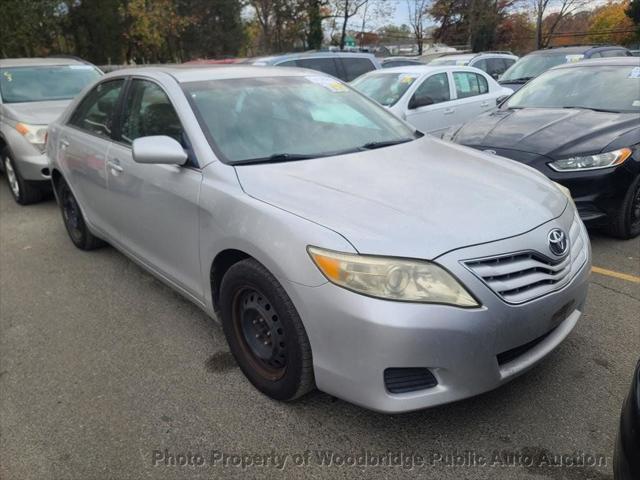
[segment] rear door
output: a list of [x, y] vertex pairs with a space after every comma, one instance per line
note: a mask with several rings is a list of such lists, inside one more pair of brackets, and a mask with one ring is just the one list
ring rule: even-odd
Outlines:
[[[423, 132], [438, 136], [442, 135], [449, 127], [455, 124], [455, 109], [451, 103], [452, 96], [450, 80], [446, 72], [436, 73], [424, 78], [412, 94], [405, 112], [405, 119], [419, 130]], [[428, 98], [431, 104], [414, 108], [409, 108], [412, 98]]]
[[[117, 223], [120, 234], [117, 239], [124, 248], [154, 270], [197, 299], [202, 299], [200, 264], [199, 259], [199, 224], [198, 201], [202, 175], [189, 146], [189, 141], [174, 107], [165, 90], [157, 83], [149, 79], [133, 78], [128, 86], [122, 109], [122, 121], [119, 129], [118, 142], [113, 145], [107, 156], [107, 173], [112, 208], [118, 212]], [[184, 166], [136, 163], [133, 158], [131, 145], [137, 137], [166, 135], [180, 142], [190, 156], [189, 163]]]
[[340, 73], [334, 57], [316, 57], [314, 58], [308, 58], [300, 59], [296, 60], [297, 66], [314, 70], [320, 71], [338, 78], [344, 79]]
[[496, 106], [495, 99], [492, 99], [489, 89], [488, 82], [484, 75], [473, 72], [463, 71], [451, 71], [456, 98], [452, 103], [455, 109], [455, 124], [463, 124], [483, 113], [490, 110]]
[[121, 78], [102, 82], [95, 86], [81, 101], [65, 126], [61, 130], [57, 138], [58, 159], [69, 185], [82, 208], [87, 221], [93, 226], [109, 235], [116, 235], [116, 230], [110, 209], [106, 171], [106, 156], [110, 147], [118, 104], [124, 87], [125, 80]]
[[371, 59], [359, 57], [341, 57], [337, 59], [342, 65], [344, 72], [343, 81], [349, 82], [364, 74], [376, 69], [376, 68]]

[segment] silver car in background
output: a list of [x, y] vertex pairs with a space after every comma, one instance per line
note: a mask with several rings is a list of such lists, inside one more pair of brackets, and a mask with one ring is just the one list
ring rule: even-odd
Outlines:
[[315, 388], [379, 412], [397, 412], [418, 409], [466, 398], [494, 388], [518, 376], [544, 358], [567, 337], [581, 316], [587, 291], [591, 254], [587, 234], [566, 191], [534, 170], [511, 161], [425, 136], [335, 78], [307, 70], [232, 66], [219, 68], [129, 69], [107, 75], [50, 126], [47, 148], [55, 191], [70, 238], [79, 249], [90, 250], [107, 241], [220, 321], [232, 352], [247, 378], [262, 392], [279, 400], [292, 400]]
[[47, 158], [44, 154], [46, 133], [48, 124], [60, 115], [73, 99], [85, 87], [97, 79], [102, 73], [94, 66], [71, 58], [30, 58], [26, 59], [0, 59], [0, 169], [4, 170], [13, 197], [19, 204], [28, 204], [40, 200], [44, 192], [50, 188], [50, 175]]

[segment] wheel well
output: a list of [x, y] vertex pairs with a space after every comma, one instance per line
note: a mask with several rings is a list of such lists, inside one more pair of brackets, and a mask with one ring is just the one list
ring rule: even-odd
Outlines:
[[217, 314], [219, 311], [219, 295], [221, 283], [224, 276], [231, 266], [241, 261], [252, 257], [241, 250], [228, 249], [218, 253], [212, 264], [210, 272], [210, 281], [212, 292], [212, 296], [213, 308]]
[[53, 169], [51, 173], [51, 178], [54, 186], [56, 191], [60, 180], [62, 177], [61, 173], [56, 169]]

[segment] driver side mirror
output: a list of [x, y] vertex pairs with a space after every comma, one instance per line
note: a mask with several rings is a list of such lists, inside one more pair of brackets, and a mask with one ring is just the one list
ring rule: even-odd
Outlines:
[[434, 104], [434, 102], [432, 98], [427, 96], [422, 97], [418, 97], [414, 96], [410, 99], [408, 106], [409, 109], [415, 109], [424, 106], [426, 106]]
[[503, 103], [510, 98], [511, 95], [503, 95], [496, 98], [496, 105], [499, 106]]
[[133, 158], [135, 162], [143, 164], [155, 164], [184, 165], [188, 157], [182, 146], [174, 139], [168, 136], [148, 136], [134, 139], [132, 147]]

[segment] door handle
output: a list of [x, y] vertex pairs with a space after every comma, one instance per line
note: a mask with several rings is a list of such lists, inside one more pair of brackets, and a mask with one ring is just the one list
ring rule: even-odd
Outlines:
[[60, 147], [61, 149], [65, 149], [70, 145], [68, 140], [64, 139], [61, 139], [60, 142]]
[[447, 108], [449, 109], [446, 109], [442, 112], [446, 115], [449, 115], [454, 113], [456, 111], [452, 108]]
[[483, 101], [481, 104], [482, 107], [487, 107], [489, 106], [489, 102], [487, 101]]
[[122, 166], [120, 165], [120, 161], [117, 159], [109, 159], [107, 163], [109, 164], [110, 168], [116, 172], [123, 172], [124, 170]]

